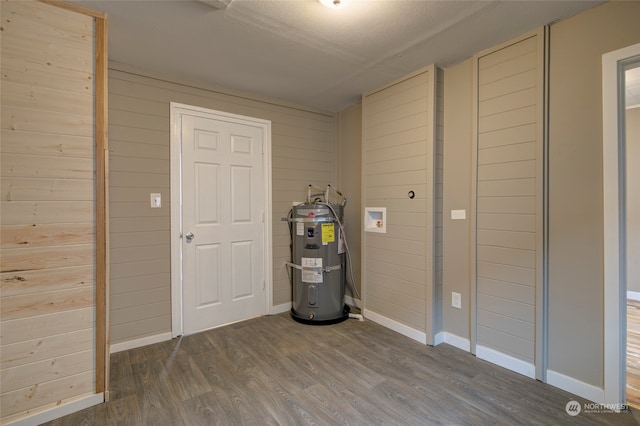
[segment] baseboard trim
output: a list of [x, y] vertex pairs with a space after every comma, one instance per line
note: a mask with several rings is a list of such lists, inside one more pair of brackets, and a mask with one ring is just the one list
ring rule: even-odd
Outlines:
[[453, 334], [448, 332], [443, 331], [436, 334], [434, 341], [434, 347], [441, 343], [445, 343], [467, 352], [470, 352], [470, 340]]
[[535, 379], [535, 364], [521, 360], [488, 347], [480, 345], [476, 345], [476, 357], [495, 364], [533, 379]]
[[583, 382], [576, 379], [551, 370], [547, 370], [547, 383], [551, 385], [576, 395], [593, 402], [602, 403], [605, 399], [604, 389]]
[[276, 315], [281, 313], [288, 312], [292, 309], [292, 304], [293, 303], [289, 302], [283, 304], [272, 306], [270, 310], [269, 315]]
[[5, 420], [7, 426], [30, 426], [39, 425], [59, 418], [104, 402], [104, 393], [98, 393], [73, 399], [66, 403], [64, 400], [52, 404], [53, 408], [43, 408], [43, 411], [24, 417], [14, 420], [10, 417]]
[[627, 299], [631, 300], [640, 301], [640, 292], [628, 291], [627, 292]]
[[110, 349], [111, 354], [123, 351], [140, 347], [165, 341], [172, 340], [172, 332], [168, 332], [151, 336], [147, 336], [137, 339], [111, 344]]
[[370, 320], [390, 329], [419, 342], [423, 344], [427, 344], [426, 333], [420, 331], [403, 324], [379, 314], [369, 310], [363, 309], [363, 315], [365, 319]]

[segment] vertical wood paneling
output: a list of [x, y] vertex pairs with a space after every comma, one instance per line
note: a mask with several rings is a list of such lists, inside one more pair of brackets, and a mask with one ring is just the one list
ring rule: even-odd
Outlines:
[[[170, 101], [270, 120], [272, 124], [273, 305], [288, 303], [291, 299], [291, 286], [284, 264], [290, 257], [288, 226], [279, 219], [286, 216], [293, 201], [305, 201], [307, 184], [322, 186], [336, 183], [335, 116], [329, 113], [315, 112], [230, 94], [215, 89], [165, 81], [141, 75], [136, 71], [111, 69], [109, 75], [110, 192], [111, 298], [111, 343], [118, 343], [171, 331], [169, 253], [170, 182], [169, 177]], [[162, 208], [150, 209], [149, 196], [151, 192], [162, 194]]]
[[[441, 312], [433, 306], [441, 300], [442, 176], [442, 121], [437, 120], [437, 112], [442, 110], [442, 85], [434, 84], [436, 68], [431, 67], [363, 97], [363, 206], [387, 208], [387, 234], [364, 233], [362, 254], [366, 310], [377, 314], [425, 334], [427, 341], [431, 340], [434, 329], [439, 329]], [[408, 199], [409, 190], [415, 191], [415, 199]]]
[[541, 177], [538, 170], [539, 141], [538, 126], [541, 115], [538, 94], [540, 90], [538, 77], [541, 69], [538, 36], [535, 35], [478, 57], [477, 154], [477, 189], [476, 245], [477, 337], [476, 344], [485, 346], [530, 364], [535, 363], [536, 321], [535, 315], [536, 295], [538, 233], [537, 224], [538, 205], [541, 201], [538, 182]]
[[36, 411], [58, 407], [68, 400], [90, 396], [96, 392], [97, 366], [105, 363], [96, 361], [97, 336], [96, 319], [96, 252], [96, 175], [102, 173], [96, 167], [94, 73], [96, 38], [94, 17], [41, 2], [4, 1], [0, 4], [3, 20], [0, 46], [1, 66], [2, 144], [0, 148], [2, 188], [1, 308], [0, 409], [3, 423], [23, 418]]

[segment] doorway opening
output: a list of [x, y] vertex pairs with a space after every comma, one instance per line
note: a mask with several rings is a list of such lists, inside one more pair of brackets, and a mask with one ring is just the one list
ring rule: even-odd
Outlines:
[[637, 186], [631, 174], [638, 168], [638, 164], [631, 164], [627, 161], [635, 158], [637, 163], [637, 155], [631, 156], [629, 150], [634, 150], [636, 142], [632, 145], [628, 138], [639, 138], [628, 133], [631, 128], [628, 124], [628, 110], [635, 116], [635, 108], [627, 108], [626, 98], [633, 102], [635, 90], [639, 90], [632, 81], [640, 62], [640, 43], [632, 46], [603, 55], [603, 148], [604, 256], [605, 346], [605, 403], [618, 404], [627, 404], [627, 383], [632, 384], [633, 378], [627, 375], [627, 340], [632, 341], [627, 335], [628, 325], [633, 326], [632, 321], [627, 318], [628, 291], [635, 285], [636, 273], [630, 266], [634, 248], [629, 242], [635, 243], [638, 238], [629, 233], [634, 231], [637, 214], [629, 210], [632, 206], [634, 197], [630, 196], [631, 192], [638, 193]]

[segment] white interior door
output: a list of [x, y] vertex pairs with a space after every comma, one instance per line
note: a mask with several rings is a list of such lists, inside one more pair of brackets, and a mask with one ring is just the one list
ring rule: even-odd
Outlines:
[[265, 206], [263, 158], [264, 127], [195, 112], [180, 115], [182, 185], [182, 290], [183, 332], [188, 334], [268, 313], [265, 283], [265, 246], [264, 218]]

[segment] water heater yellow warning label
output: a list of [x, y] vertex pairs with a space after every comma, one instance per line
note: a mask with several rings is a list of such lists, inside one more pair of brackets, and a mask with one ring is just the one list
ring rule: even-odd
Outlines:
[[333, 223], [323, 223], [322, 226], [322, 244], [324, 245], [333, 242], [335, 242], [335, 238], [334, 225]]

